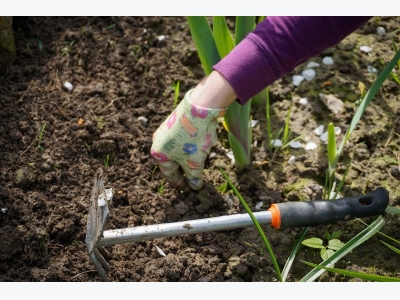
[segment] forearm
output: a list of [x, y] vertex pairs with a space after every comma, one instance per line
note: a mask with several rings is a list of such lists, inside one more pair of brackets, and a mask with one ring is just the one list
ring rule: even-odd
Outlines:
[[370, 17], [268, 17], [223, 59], [214, 67], [230, 84], [242, 104], [246, 103], [250, 98], [275, 81], [291, 71], [298, 65], [317, 55], [326, 49], [335, 45], [370, 19]]

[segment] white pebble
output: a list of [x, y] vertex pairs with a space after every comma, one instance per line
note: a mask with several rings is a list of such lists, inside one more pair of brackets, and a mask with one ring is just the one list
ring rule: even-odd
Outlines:
[[294, 164], [296, 160], [295, 158], [296, 157], [292, 155], [289, 159], [288, 162], [288, 164], [292, 165], [293, 164]]
[[232, 151], [228, 151], [227, 153], [226, 151], [226, 156], [232, 160], [234, 159], [234, 156]]
[[260, 202], [256, 204], [255, 209], [257, 211], [259, 211], [263, 205], [263, 202]]
[[377, 69], [370, 65], [368, 65], [367, 68], [368, 72], [372, 73], [376, 73], [377, 71]]
[[72, 91], [73, 90], [73, 86], [70, 82], [66, 81], [68, 82], [64, 82], [64, 86], [68, 91]]
[[320, 64], [313, 61], [311, 61], [307, 64], [307, 68], [313, 68], [321, 66], [320, 65]]
[[7, 209], [8, 208], [1, 208], [2, 213], [6, 213]]
[[164, 35], [160, 35], [159, 37], [158, 35], [158, 40], [161, 41], [165, 39], [167, 37]]
[[295, 149], [299, 148], [302, 148], [303, 146], [300, 142], [296, 141], [293, 141], [289, 143], [289, 146], [292, 148], [297, 148]]
[[259, 122], [258, 120], [251, 120], [251, 127], [255, 127]]
[[305, 69], [304, 71], [303, 69], [302, 76], [308, 81], [310, 81], [315, 78], [316, 74], [316, 71], [313, 69]]
[[301, 98], [299, 101], [300, 104], [305, 105], [308, 103], [308, 99], [306, 98]]
[[305, 147], [305, 150], [313, 150], [317, 148], [317, 144], [313, 142], [308, 142]]
[[326, 142], [327, 142], [328, 136], [328, 132], [324, 132], [324, 133], [320, 135], [320, 137], [321, 141]]
[[273, 141], [272, 139], [272, 145], [276, 147], [281, 147], [282, 145], [282, 141], [278, 139], [274, 139]]
[[216, 153], [215, 152], [211, 152], [209, 155], [209, 158], [212, 158], [216, 156]]
[[167, 255], [157, 246], [155, 246], [159, 254], [165, 257]]
[[140, 116], [139, 118], [138, 116], [138, 121], [142, 121], [143, 123], [147, 123], [148, 120], [146, 120], [148, 119], [142, 116]]
[[304, 77], [300, 75], [294, 75], [292, 78], [292, 84], [296, 86], [299, 86], [300, 84], [304, 79]]
[[362, 51], [368, 53], [372, 51], [372, 48], [368, 46], [361, 46], [360, 49]]
[[322, 60], [322, 62], [326, 65], [333, 65], [334, 63], [333, 59], [331, 58], [333, 57], [326, 56], [328, 57], [324, 57]]
[[324, 132], [324, 125], [321, 125], [317, 127], [314, 131], [315, 134], [319, 136]]
[[341, 132], [341, 128], [337, 126], [335, 128], [334, 126], [335, 135], [339, 135]]
[[384, 36], [382, 35], [386, 34], [386, 32], [385, 28], [381, 27], [377, 27], [377, 34], [380, 36]]

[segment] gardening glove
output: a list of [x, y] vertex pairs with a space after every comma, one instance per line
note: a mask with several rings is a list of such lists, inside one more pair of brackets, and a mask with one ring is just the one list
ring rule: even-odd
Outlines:
[[151, 155], [157, 163], [165, 179], [173, 186], [180, 190], [189, 191], [188, 186], [195, 190], [201, 189], [203, 185], [203, 175], [204, 163], [210, 151], [216, 140], [216, 129], [218, 125], [218, 118], [224, 116], [226, 108], [219, 109], [207, 108], [191, 103], [190, 96], [192, 89], [186, 93], [184, 98], [171, 114], [160, 126], [153, 135], [153, 144], [151, 150]]

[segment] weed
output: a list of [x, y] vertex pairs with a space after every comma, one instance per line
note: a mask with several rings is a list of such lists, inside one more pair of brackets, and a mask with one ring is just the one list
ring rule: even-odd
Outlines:
[[109, 166], [109, 154], [107, 154], [105, 160], [104, 159], [104, 164], [105, 168], [108, 168]]
[[317, 249], [321, 249], [320, 252], [320, 256], [322, 260], [325, 260], [332, 256], [335, 252], [344, 246], [344, 243], [339, 240], [338, 237], [339, 237], [341, 233], [340, 229], [339, 231], [335, 231], [330, 234], [329, 232], [325, 232], [324, 236], [327, 241], [327, 246], [323, 246], [323, 240], [319, 238], [310, 238], [302, 241], [302, 244], [308, 247]]
[[98, 116], [100, 117], [94, 117], [95, 122], [96, 120], [97, 125], [96, 125], [99, 130], [102, 130], [104, 127], [106, 123], [103, 118], [103, 116]]
[[36, 40], [39, 51], [42, 51], [43, 49], [43, 44], [41, 40], [37, 38], [36, 39]]
[[26, 164], [30, 167], [34, 167], [35, 163], [33, 162], [31, 162]]
[[47, 123], [44, 123], [39, 134], [38, 142], [38, 146], [37, 146], [40, 150], [44, 151], [43, 146], [42, 148], [41, 144], [43, 137], [46, 124]]
[[64, 41], [64, 45], [65, 44], [67, 45], [61, 49], [61, 54], [64, 56], [69, 56], [70, 51], [71, 52], [73, 44], [74, 46], [75, 41]]
[[165, 190], [165, 181], [163, 178], [160, 183], [161, 184], [159, 184], [157, 189], [159, 194], [162, 195], [164, 194]]
[[171, 84], [171, 87], [174, 91], [174, 95], [173, 108], [174, 110], [177, 105], [180, 91], [180, 81], [176, 81], [178, 82]]
[[117, 23], [112, 24], [106, 27], [105, 29], [108, 30], [113, 28], [117, 25], [116, 24]]

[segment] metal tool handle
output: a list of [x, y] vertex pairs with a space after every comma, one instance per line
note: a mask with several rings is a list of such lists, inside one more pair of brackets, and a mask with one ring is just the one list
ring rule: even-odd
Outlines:
[[268, 209], [272, 214], [272, 219], [271, 226], [277, 229], [282, 228], [307, 227], [331, 224], [356, 218], [368, 217], [378, 215], [384, 212], [388, 204], [389, 198], [388, 191], [381, 186], [374, 191], [366, 195], [347, 198], [342, 198], [334, 200], [321, 200], [302, 202], [290, 202], [274, 204]]

